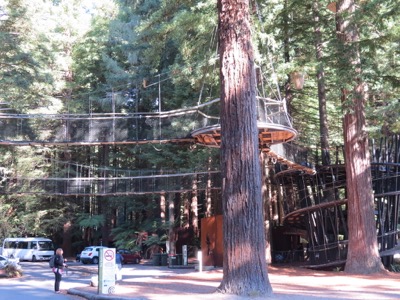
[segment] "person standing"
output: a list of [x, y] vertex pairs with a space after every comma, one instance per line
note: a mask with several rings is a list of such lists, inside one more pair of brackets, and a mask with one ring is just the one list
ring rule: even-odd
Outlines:
[[122, 264], [124, 260], [123, 256], [117, 251], [116, 254], [115, 259], [116, 257], [116, 281], [122, 280], [122, 273], [121, 275]]
[[56, 255], [54, 261], [54, 266], [53, 271], [55, 275], [55, 282], [54, 289], [56, 293], [60, 293], [60, 283], [61, 281], [64, 268], [66, 265], [64, 261], [63, 254], [63, 250], [60, 248], [59, 247], [56, 251]]

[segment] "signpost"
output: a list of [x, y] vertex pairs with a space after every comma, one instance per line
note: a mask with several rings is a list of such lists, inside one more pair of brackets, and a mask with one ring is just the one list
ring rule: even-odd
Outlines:
[[203, 267], [202, 264], [203, 264], [202, 259], [202, 252], [200, 249], [197, 254], [198, 264], [198, 268], [199, 272], [202, 272]]
[[98, 286], [98, 294], [111, 294], [115, 293], [115, 282], [116, 260], [115, 258], [116, 254], [116, 248], [100, 248], [99, 255], [99, 268], [98, 281], [99, 279]]
[[183, 261], [183, 265], [186, 266], [188, 265], [188, 258], [187, 249], [187, 245], [183, 245], [182, 248]]

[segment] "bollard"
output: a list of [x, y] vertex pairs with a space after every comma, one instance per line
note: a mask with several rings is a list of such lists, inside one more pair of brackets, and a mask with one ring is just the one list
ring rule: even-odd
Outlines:
[[198, 258], [199, 266], [198, 265], [199, 272], [202, 272], [202, 252], [200, 251], [198, 251], [197, 258]]

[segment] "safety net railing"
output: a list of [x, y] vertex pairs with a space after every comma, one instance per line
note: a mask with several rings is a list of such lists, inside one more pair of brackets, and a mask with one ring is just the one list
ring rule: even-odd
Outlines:
[[[193, 107], [164, 112], [103, 113], [77, 114], [32, 114], [4, 113], [0, 114], [0, 125], [2, 129], [0, 133], [0, 144], [23, 144], [42, 143], [55, 144], [126, 143], [161, 141], [192, 141], [191, 132], [201, 128], [212, 126], [219, 126], [219, 99], [213, 100]], [[289, 116], [287, 115], [284, 102], [265, 98], [257, 98], [259, 111], [258, 122], [263, 126], [285, 126], [292, 128]]]
[[[13, 177], [3, 178], [0, 188], [0, 194], [36, 194], [68, 196], [72, 195], [85, 195], [108, 196], [150, 194], [168, 192], [184, 192], [197, 190], [197, 191], [209, 189], [220, 189], [221, 184], [220, 171], [210, 171], [208, 172], [201, 172], [174, 174], [158, 174], [129, 176], [109, 177], [81, 177], [61, 178], [57, 177], [51, 178], [39, 178]], [[196, 188], [192, 188], [195, 182]], [[212, 186], [208, 185], [212, 182]]]

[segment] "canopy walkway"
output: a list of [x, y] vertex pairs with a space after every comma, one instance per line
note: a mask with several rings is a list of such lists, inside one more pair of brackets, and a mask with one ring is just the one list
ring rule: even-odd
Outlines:
[[[220, 146], [220, 135], [219, 98], [194, 107], [162, 112], [106, 113], [74, 114], [34, 114], [0, 113], [0, 124], [2, 128], [0, 134], [0, 145], [69, 145], [135, 144], [156, 143], [197, 143], [207, 146]], [[258, 123], [260, 148], [265, 149], [272, 145], [291, 141], [297, 136], [297, 132], [292, 127], [284, 102], [267, 98], [258, 97]]]
[[[96, 196], [100, 197], [109, 196], [122, 196], [152, 194], [158, 194], [170, 192], [177, 192], [181, 193], [194, 191], [193, 184], [196, 183], [196, 191], [200, 191], [216, 189], [220, 189], [221, 183], [221, 177], [219, 171], [184, 173], [175, 173], [163, 174], [153, 171], [146, 174], [139, 175], [110, 177], [84, 176], [81, 174], [71, 178], [62, 178], [58, 177], [52, 178], [42, 178], [6, 177], [8, 182], [0, 188], [0, 194], [27, 195], [32, 194], [37, 195], [60, 196], [64, 197], [73, 196]], [[214, 186], [207, 186], [208, 179], [212, 181]]]
[[[221, 189], [221, 175], [218, 166], [212, 170], [185, 170], [181, 171], [177, 170], [172, 171], [160, 170], [117, 170], [106, 168], [96, 168], [75, 163], [58, 161], [53, 163], [55, 170], [62, 170], [50, 177], [42, 178], [32, 178], [9, 174], [7, 173], [5, 168], [0, 168], [0, 194], [26, 195], [28, 194], [62, 196], [116, 196], [150, 194], [157, 194], [169, 192], [187, 192], [193, 190], [193, 183], [196, 182], [196, 190], [200, 191], [217, 189]], [[285, 150], [281, 147], [271, 146], [268, 154], [275, 162], [286, 166], [286, 168], [310, 174], [314, 173], [313, 169], [293, 162], [285, 158]], [[211, 186], [206, 185], [209, 181], [214, 185]]]
[[[96, 145], [166, 143], [195, 143], [210, 147], [219, 147], [221, 134], [219, 110], [219, 98], [197, 106], [164, 112], [65, 114], [30, 114], [4, 113], [0, 114], [0, 123], [2, 127], [0, 134], [0, 145], [14, 146], [41, 145], [87, 146]], [[63, 169], [70, 170], [67, 174], [76, 174], [75, 176], [40, 178], [10, 177], [3, 173], [3, 186], [0, 190], [0, 194], [40, 194], [65, 196], [78, 195], [114, 196], [192, 190], [191, 183], [195, 180], [203, 183], [207, 180], [201, 180], [204, 176], [213, 177], [213, 182], [219, 183], [219, 172], [194, 172], [175, 174], [156, 173], [135, 175], [105, 176], [99, 174], [92, 176], [81, 172], [71, 165], [66, 165]], [[265, 152], [276, 161], [298, 170], [313, 173], [313, 169], [286, 158], [284, 149], [275, 146], [295, 139], [297, 132], [293, 129], [286, 109], [285, 102], [257, 96], [259, 139], [260, 150]], [[198, 190], [207, 188], [198, 183]]]

